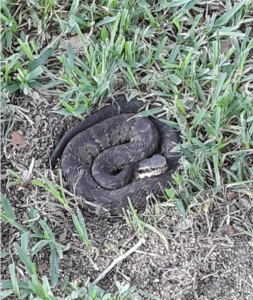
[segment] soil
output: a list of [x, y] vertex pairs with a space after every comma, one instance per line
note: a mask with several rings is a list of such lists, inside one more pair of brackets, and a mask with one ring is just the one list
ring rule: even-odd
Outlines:
[[[147, 223], [161, 230], [169, 243], [165, 244], [161, 237], [153, 231], [145, 229], [145, 244], [120, 263], [97, 284], [107, 292], [116, 292], [116, 281], [128, 283], [142, 291], [154, 295], [158, 299], [190, 300], [194, 299], [253, 300], [253, 242], [251, 234], [253, 218], [252, 199], [247, 195], [236, 193], [214, 196], [211, 192], [202, 203], [191, 203], [185, 221], [174, 206], [156, 203], [149, 205], [143, 215]], [[58, 100], [53, 98], [48, 91], [35, 92], [33, 99], [16, 96], [15, 103], [16, 107], [2, 116], [1, 175], [2, 192], [11, 203], [15, 212], [16, 220], [21, 224], [25, 224], [25, 213], [29, 214], [32, 206], [36, 209], [41, 219], [47, 222], [55, 236], [57, 242], [65, 246], [59, 265], [59, 275], [60, 283], [67, 274], [70, 281], [77, 280], [80, 286], [93, 281], [104, 271], [113, 260], [133, 247], [142, 237], [135, 223], [125, 217], [109, 218], [102, 215], [98, 216], [82, 210], [89, 238], [93, 250], [90, 254], [77, 233], [70, 215], [64, 208], [59, 207], [57, 199], [44, 189], [31, 185], [31, 179], [40, 179], [34, 170], [38, 170], [59, 186], [58, 166], [52, 171], [49, 165], [50, 154], [64, 132], [78, 123], [77, 119], [56, 114], [52, 112], [57, 106]], [[18, 256], [14, 247], [15, 243], [20, 244], [20, 232], [6, 223], [2, 221], [1, 246], [8, 254], [1, 262], [1, 280], [10, 279], [8, 266], [14, 261], [19, 271], [18, 274], [20, 281], [27, 273]], [[40, 252], [34, 258], [39, 276], [46, 275], [50, 278], [50, 247]], [[29, 168], [33, 158], [35, 159], [32, 176], [27, 185], [23, 183], [13, 187], [6, 187], [15, 178], [6, 172], [8, 168], [23, 176]], [[20, 152], [14, 147], [8, 134], [12, 131], [19, 132], [26, 140]], [[72, 209], [75, 205], [74, 199], [68, 194]], [[152, 299], [151, 296], [142, 295], [142, 299]]]

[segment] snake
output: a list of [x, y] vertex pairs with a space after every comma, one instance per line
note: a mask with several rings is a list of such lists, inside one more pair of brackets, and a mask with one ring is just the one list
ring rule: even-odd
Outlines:
[[[120, 215], [124, 209], [129, 208], [129, 199], [136, 210], [140, 210], [146, 208], [147, 198], [151, 195], [158, 197], [164, 195], [164, 190], [171, 185], [172, 175], [179, 165], [180, 152], [172, 150], [179, 142], [179, 132], [169, 125], [165, 117], [157, 118], [151, 115], [147, 117], [141, 117], [140, 112], [143, 108], [144, 103], [137, 98], [127, 101], [125, 95], [114, 96], [114, 103], [102, 107], [64, 135], [54, 150], [50, 158], [52, 169], [62, 156], [61, 163], [62, 173], [67, 184], [67, 188], [82, 200], [104, 209], [111, 215]], [[155, 107], [151, 105], [151, 109]]]

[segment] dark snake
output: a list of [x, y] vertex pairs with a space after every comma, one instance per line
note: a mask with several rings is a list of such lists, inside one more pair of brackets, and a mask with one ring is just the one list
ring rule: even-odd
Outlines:
[[[179, 143], [179, 134], [170, 126], [154, 117], [143, 118], [135, 116], [143, 106], [143, 102], [136, 99], [127, 102], [124, 95], [120, 95], [115, 98], [116, 102], [110, 105], [106, 105], [64, 135], [51, 155], [51, 166], [54, 167], [58, 158], [62, 157], [62, 172], [69, 188], [75, 195], [85, 199], [87, 201], [99, 205], [108, 210], [111, 215], [118, 215], [122, 213], [122, 208], [126, 209], [129, 205], [128, 196], [131, 201], [135, 209], [143, 209], [146, 205], [146, 197], [152, 194], [156, 196], [162, 195], [166, 187], [171, 187], [168, 183], [172, 178], [172, 173], [176, 170], [180, 156], [178, 152], [171, 152], [175, 145]], [[150, 157], [156, 153], [161, 153], [167, 161], [168, 170], [161, 174], [153, 177], [140, 179], [133, 181], [134, 171], [138, 162], [146, 157]], [[142, 148], [147, 141], [148, 146]]]

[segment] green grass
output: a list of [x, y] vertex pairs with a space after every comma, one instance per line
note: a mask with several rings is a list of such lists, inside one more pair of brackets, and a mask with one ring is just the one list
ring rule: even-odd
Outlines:
[[[79, 118], [107, 94], [112, 95], [119, 87], [118, 77], [128, 86], [128, 99], [138, 96], [147, 99], [154, 98], [162, 104], [168, 115], [167, 123], [180, 130], [182, 142], [178, 147], [183, 155], [181, 168], [173, 177], [175, 185], [174, 189], [167, 190], [168, 203], [174, 203], [183, 216], [187, 212], [187, 208], [193, 201], [204, 202], [210, 197], [222, 196], [225, 200], [228, 192], [244, 192], [252, 197], [253, 181], [253, 166], [249, 159], [252, 154], [253, 140], [253, 102], [252, 85], [253, 75], [252, 68], [253, 60], [248, 57], [249, 52], [253, 45], [253, 39], [249, 37], [249, 27], [244, 34], [239, 27], [253, 21], [253, 9], [251, 1], [218, 1], [226, 8], [209, 15], [205, 14], [205, 4], [199, 5], [197, 1], [155, 1], [153, 6], [144, 1], [105, 0], [89, 2], [85, 1], [56, 2], [51, 0], [37, 1], [28, 0], [22, 4], [10, 0], [1, 2], [1, 63], [1, 99], [3, 118], [18, 109], [12, 102], [13, 96], [20, 92], [25, 95], [31, 95], [34, 90], [43, 88], [58, 97], [63, 107], [56, 112], [63, 115], [72, 115]], [[24, 243], [17, 250], [22, 261], [29, 269], [30, 279], [26, 282], [17, 282], [14, 263], [10, 265], [11, 283], [6, 284], [4, 294], [15, 293], [20, 300], [21, 294], [31, 292], [43, 299], [55, 299], [50, 288], [57, 284], [57, 260], [61, 253], [61, 246], [57, 243], [51, 230], [45, 222], [40, 220], [38, 225], [31, 223], [29, 229], [18, 223], [6, 198], [4, 196], [2, 219], [21, 231]], [[26, 254], [27, 242], [31, 237], [37, 239], [32, 251], [39, 251], [45, 246], [50, 246], [53, 260], [56, 268], [49, 282], [47, 278], [37, 278], [35, 265]], [[61, 181], [59, 191], [40, 171], [39, 176], [43, 179], [44, 183], [34, 179], [33, 183], [46, 189], [55, 196], [71, 215], [79, 235], [90, 251], [90, 245], [81, 215], [73, 213], [67, 202]], [[61, 42], [69, 39], [70, 34], [78, 36], [83, 46], [78, 52], [69, 45], [63, 52], [60, 47]], [[144, 234], [148, 225], [133, 212], [133, 221], [139, 228], [140, 232]], [[9, 185], [19, 185], [23, 180], [16, 171], [9, 170], [9, 174], [16, 178]], [[54, 29], [56, 33], [56, 39], [47, 44], [45, 35]], [[247, 223], [246, 235], [253, 236], [253, 228]], [[232, 44], [225, 52], [222, 43], [229, 40]], [[35, 218], [37, 212], [33, 209], [29, 218]], [[37, 32], [35, 37], [29, 36], [32, 30]], [[118, 295], [115, 299], [132, 299], [122, 297]], [[49, 59], [54, 60], [56, 64], [50, 64]], [[79, 291], [73, 289], [74, 297]]]

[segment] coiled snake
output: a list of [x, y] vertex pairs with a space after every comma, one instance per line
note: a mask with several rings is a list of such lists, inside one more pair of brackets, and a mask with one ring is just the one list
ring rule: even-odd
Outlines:
[[[89, 117], [63, 136], [51, 156], [51, 164], [53, 168], [58, 158], [62, 157], [62, 171], [70, 190], [88, 201], [100, 205], [108, 210], [113, 215], [119, 215], [128, 205], [128, 196], [136, 209], [143, 209], [146, 204], [146, 197], [151, 194], [160, 195], [171, 179], [171, 175], [178, 165], [179, 152], [172, 152], [172, 148], [179, 142], [179, 135], [172, 127], [154, 117], [144, 118], [135, 116], [144, 105], [140, 100], [126, 101], [125, 96], [116, 96], [117, 103], [105, 106]], [[158, 167], [163, 173], [155, 176], [146, 178], [145, 172], [148, 167], [155, 175], [157, 163], [163, 166]], [[148, 157], [153, 157], [149, 160], [144, 159]], [[159, 157], [155, 153], [160, 153]], [[166, 162], [166, 166], [162, 164]]]

